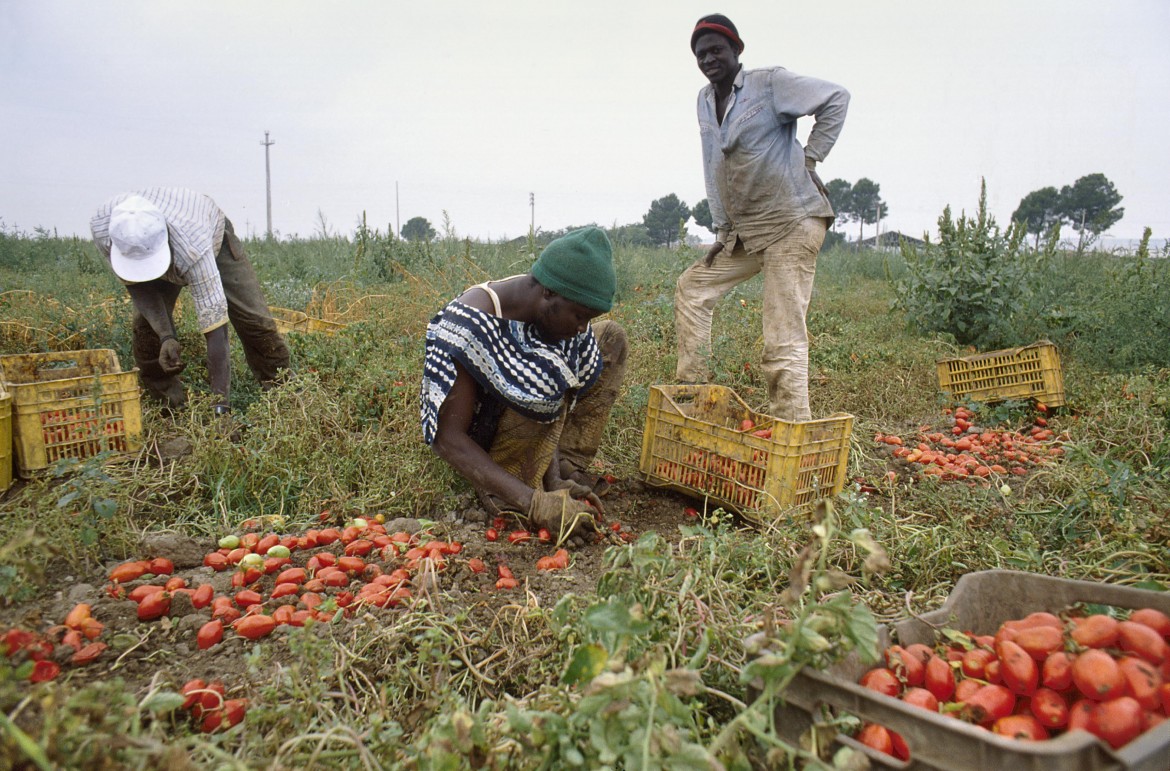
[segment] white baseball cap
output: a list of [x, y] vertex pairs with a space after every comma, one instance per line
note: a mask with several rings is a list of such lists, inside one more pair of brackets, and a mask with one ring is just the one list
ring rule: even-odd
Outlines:
[[165, 217], [156, 205], [141, 196], [131, 195], [112, 209], [109, 227], [109, 234], [111, 241], [111, 265], [117, 276], [126, 281], [143, 282], [161, 277], [171, 265], [171, 254]]

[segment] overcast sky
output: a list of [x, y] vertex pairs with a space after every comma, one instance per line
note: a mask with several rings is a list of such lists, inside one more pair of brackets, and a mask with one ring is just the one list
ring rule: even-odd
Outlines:
[[266, 227], [264, 131], [271, 132], [273, 230], [284, 235], [313, 235], [323, 217], [332, 233], [351, 234], [363, 210], [378, 229], [422, 215], [441, 231], [445, 211], [457, 235], [494, 240], [527, 234], [534, 209], [537, 228], [638, 223], [652, 201], [673, 192], [690, 205], [704, 198], [695, 96], [705, 82], [687, 46], [694, 23], [703, 13], [724, 12], [737, 24], [746, 47], [740, 61], [748, 68], [774, 65], [842, 84], [853, 94], [841, 139], [820, 169], [823, 180], [869, 178], [879, 183], [890, 214], [882, 227], [917, 235], [934, 227], [944, 206], [973, 211], [985, 176], [992, 213], [1004, 224], [1027, 192], [1103, 172], [1124, 196], [1125, 215], [1109, 234], [1136, 240], [1148, 224], [1159, 238], [1170, 235], [1170, 2], [1159, 0], [981, 0], [977, 2], [824, 0], [818, 2], [651, 0], [460, 0], [336, 2], [293, 0], [105, 0], [0, 0], [0, 224], [27, 231], [39, 226], [87, 236], [90, 213], [115, 192], [156, 185], [186, 186], [213, 196], [240, 230], [262, 235]]

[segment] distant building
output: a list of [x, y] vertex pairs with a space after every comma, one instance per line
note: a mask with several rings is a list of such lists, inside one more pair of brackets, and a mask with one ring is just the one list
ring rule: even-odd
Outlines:
[[899, 249], [903, 241], [912, 246], [917, 248], [925, 245], [925, 241], [919, 238], [905, 235], [897, 231], [888, 231], [880, 233], [880, 236], [872, 237], [865, 239], [860, 242], [860, 247], [870, 249], [879, 248], [885, 250], [891, 249], [895, 250]]

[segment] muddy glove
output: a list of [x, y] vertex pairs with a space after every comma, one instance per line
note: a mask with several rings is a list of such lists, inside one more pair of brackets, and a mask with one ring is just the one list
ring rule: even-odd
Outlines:
[[567, 491], [570, 497], [574, 499], [583, 499], [587, 501], [600, 513], [604, 513], [603, 505], [599, 497], [591, 487], [579, 483], [571, 479], [562, 478], [551, 485], [554, 491], [559, 491], [563, 490]]
[[181, 359], [181, 346], [175, 337], [168, 335], [163, 335], [161, 343], [158, 362], [163, 372], [169, 375], [177, 374], [183, 371], [186, 365]]
[[574, 500], [565, 488], [548, 493], [536, 488], [526, 514], [532, 529], [546, 528], [554, 536], [557, 543], [561, 543], [573, 534], [583, 534], [597, 529], [590, 504], [583, 501]]

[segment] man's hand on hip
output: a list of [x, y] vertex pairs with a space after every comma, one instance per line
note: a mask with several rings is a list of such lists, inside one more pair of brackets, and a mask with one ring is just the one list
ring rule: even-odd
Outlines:
[[713, 263], [715, 258], [724, 248], [724, 244], [720, 242], [716, 242], [707, 252], [704, 263], [706, 267], [710, 267]]

